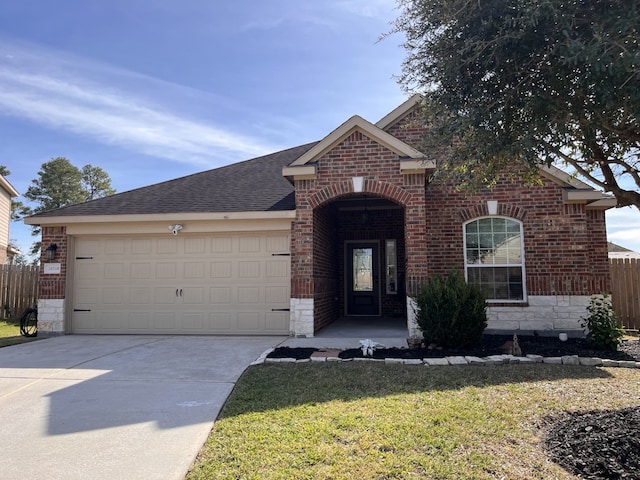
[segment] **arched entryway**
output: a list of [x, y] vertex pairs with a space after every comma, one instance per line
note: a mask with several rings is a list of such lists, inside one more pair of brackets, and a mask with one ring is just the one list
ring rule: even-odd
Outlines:
[[361, 322], [364, 330], [369, 320], [375, 319], [378, 324], [386, 319], [391, 322], [406, 319], [405, 264], [405, 213], [403, 207], [391, 201], [371, 194], [359, 193], [337, 198], [313, 209], [314, 244], [313, 252], [314, 316], [314, 333], [339, 319], [347, 317], [353, 321]]

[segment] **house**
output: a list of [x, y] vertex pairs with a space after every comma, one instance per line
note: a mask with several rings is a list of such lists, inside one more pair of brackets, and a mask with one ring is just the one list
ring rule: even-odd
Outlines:
[[640, 252], [636, 252], [616, 244], [612, 242], [608, 242], [608, 257], [611, 259], [640, 258]]
[[360, 318], [364, 329], [371, 317], [406, 319], [409, 336], [418, 336], [412, 295], [432, 274], [445, 274], [453, 269], [463, 270], [468, 281], [480, 284], [488, 299], [489, 329], [497, 330], [575, 331], [592, 295], [610, 290], [604, 210], [615, 206], [615, 200], [553, 167], [542, 169], [542, 184], [529, 187], [504, 178], [490, 191], [460, 193], [453, 184], [431, 181], [438, 164], [416, 148], [424, 132], [418, 120], [418, 101], [414, 96], [374, 124], [355, 115], [319, 141], [220, 168], [32, 216], [25, 222], [41, 226], [43, 251], [39, 303], [39, 330], [52, 333], [262, 334], [311, 336], [341, 316]]
[[4, 264], [11, 260], [15, 254], [20, 253], [15, 248], [9, 245], [9, 236], [11, 217], [11, 206], [12, 198], [19, 196], [19, 194], [12, 185], [8, 182], [4, 176], [0, 175], [0, 264]]

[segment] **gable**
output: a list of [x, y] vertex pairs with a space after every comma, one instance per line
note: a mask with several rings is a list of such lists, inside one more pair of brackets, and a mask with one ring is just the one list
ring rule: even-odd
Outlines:
[[315, 177], [317, 173], [317, 161], [355, 134], [361, 134], [394, 154], [398, 161], [398, 171], [402, 172], [411, 171], [423, 171], [435, 169], [435, 162], [426, 159], [424, 154], [401, 140], [395, 137], [359, 116], [355, 115], [345, 122], [310, 149], [303, 155], [287, 166], [283, 168], [283, 176], [291, 178], [306, 179]]

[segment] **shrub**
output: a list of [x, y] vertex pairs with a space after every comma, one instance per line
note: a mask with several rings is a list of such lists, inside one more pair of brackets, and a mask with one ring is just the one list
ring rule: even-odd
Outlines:
[[608, 295], [604, 294], [601, 296], [595, 296], [591, 298], [590, 304], [587, 308], [589, 316], [581, 318], [581, 326], [586, 329], [586, 335], [587, 339], [594, 347], [604, 350], [617, 350], [621, 343], [624, 333], [624, 329], [618, 322]]
[[478, 287], [466, 283], [462, 275], [458, 272], [449, 273], [447, 278], [436, 276], [431, 277], [426, 285], [422, 286], [416, 298], [417, 308], [417, 322], [424, 335], [425, 341], [446, 348], [467, 348], [479, 342], [487, 325], [486, 308], [485, 298]]

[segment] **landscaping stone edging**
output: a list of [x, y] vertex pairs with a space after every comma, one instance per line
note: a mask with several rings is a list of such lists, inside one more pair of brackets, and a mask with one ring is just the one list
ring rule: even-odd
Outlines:
[[435, 366], [468, 365], [474, 365], [478, 366], [508, 364], [531, 364], [540, 363], [564, 365], [596, 366], [605, 367], [634, 368], [640, 368], [640, 362], [624, 360], [614, 360], [591, 357], [580, 357], [576, 355], [570, 355], [559, 357], [547, 357], [531, 354], [521, 357], [510, 355], [491, 355], [487, 357], [463, 356], [453, 356], [438, 358], [411, 359], [391, 358], [380, 359], [369, 357], [346, 358], [344, 359], [337, 356], [315, 356], [303, 359], [287, 358], [267, 358], [274, 349], [269, 349], [260, 356], [252, 365], [267, 363], [295, 363], [364, 361], [392, 364]]

